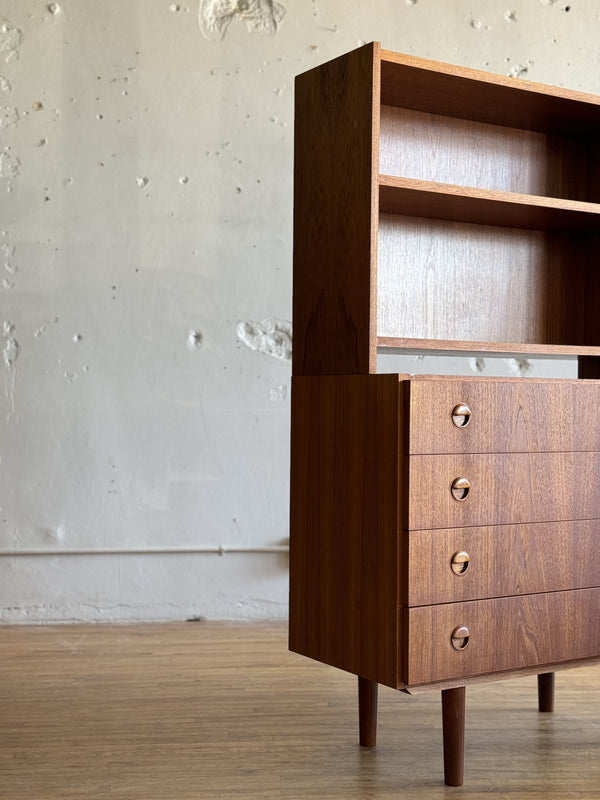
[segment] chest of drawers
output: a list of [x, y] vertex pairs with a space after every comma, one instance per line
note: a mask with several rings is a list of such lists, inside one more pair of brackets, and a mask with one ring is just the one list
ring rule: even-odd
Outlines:
[[[600, 271], [600, 101], [594, 97], [385, 52], [373, 43], [298, 77], [296, 86], [294, 225], [294, 327], [291, 462], [290, 647], [297, 652], [358, 675], [361, 744], [374, 745], [378, 683], [411, 693], [442, 690], [445, 778], [452, 786], [462, 783], [464, 687], [473, 682], [526, 673], [539, 674], [540, 710], [552, 708], [554, 670], [600, 659]], [[570, 356], [579, 358], [579, 380], [556, 380], [415, 376], [377, 373], [377, 354], [383, 350], [419, 353]]]
[[[455, 685], [472, 678], [526, 668], [553, 668], [558, 664], [600, 656], [600, 417], [595, 409], [600, 385], [595, 381], [408, 378], [395, 375], [295, 377], [293, 419], [292, 523], [295, 539], [292, 553], [290, 641], [293, 649], [371, 680], [411, 692], [431, 684]], [[467, 410], [468, 423], [456, 418], [455, 410]]]

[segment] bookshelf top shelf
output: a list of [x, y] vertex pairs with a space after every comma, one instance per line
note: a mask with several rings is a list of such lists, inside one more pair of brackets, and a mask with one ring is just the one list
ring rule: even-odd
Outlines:
[[431, 113], [535, 131], [565, 134], [573, 136], [587, 136], [600, 132], [600, 98], [586, 93], [488, 73], [381, 50], [381, 103]]

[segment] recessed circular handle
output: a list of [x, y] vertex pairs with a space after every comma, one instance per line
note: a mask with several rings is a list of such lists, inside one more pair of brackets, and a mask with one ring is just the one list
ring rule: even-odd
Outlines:
[[452, 422], [457, 427], [465, 427], [469, 424], [472, 412], [468, 405], [460, 403], [455, 406], [452, 411]]
[[451, 492], [454, 499], [458, 501], [464, 501], [467, 497], [469, 493], [471, 486], [469, 481], [465, 478], [456, 478], [452, 483], [451, 488]]
[[470, 555], [465, 551], [460, 551], [453, 554], [451, 561], [451, 570], [457, 575], [461, 575], [465, 573], [469, 567], [470, 563]]
[[467, 626], [459, 626], [452, 631], [451, 640], [452, 647], [456, 650], [464, 650], [468, 646], [470, 639], [470, 632]]

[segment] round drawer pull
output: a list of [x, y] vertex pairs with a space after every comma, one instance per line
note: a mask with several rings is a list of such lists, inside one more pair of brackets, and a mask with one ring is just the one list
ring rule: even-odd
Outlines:
[[469, 481], [465, 478], [456, 478], [453, 482], [451, 486], [451, 492], [454, 499], [458, 501], [464, 501], [467, 497], [469, 493], [471, 486]]
[[469, 424], [471, 416], [471, 411], [468, 405], [464, 404], [457, 404], [452, 411], [452, 422], [457, 427], [465, 427]]
[[451, 639], [452, 647], [456, 650], [463, 650], [468, 646], [470, 638], [470, 633], [468, 627], [464, 626], [460, 626], [455, 628], [451, 635]]
[[465, 574], [470, 564], [470, 555], [465, 551], [455, 552], [452, 557], [451, 562], [451, 570], [457, 575]]

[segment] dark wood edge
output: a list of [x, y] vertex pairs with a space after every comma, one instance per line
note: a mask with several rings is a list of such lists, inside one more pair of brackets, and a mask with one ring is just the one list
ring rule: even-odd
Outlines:
[[582, 659], [555, 664], [539, 665], [532, 667], [522, 668], [458, 679], [429, 684], [407, 686], [403, 685], [397, 689], [411, 695], [416, 695], [431, 691], [436, 691], [463, 686], [475, 685], [489, 682], [506, 680], [510, 678], [531, 676], [543, 673], [555, 672], [567, 669], [589, 666], [595, 666], [600, 664], [600, 656], [589, 659]]

